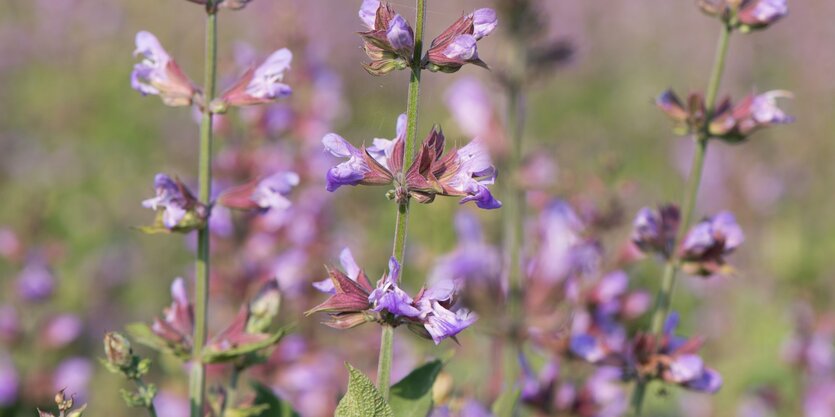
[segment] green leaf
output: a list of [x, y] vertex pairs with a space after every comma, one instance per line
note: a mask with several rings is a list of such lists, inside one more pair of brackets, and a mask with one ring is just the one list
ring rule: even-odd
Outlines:
[[341, 400], [338, 405], [335, 412], [335, 417], [394, 417], [393, 412], [391, 408], [369, 378], [346, 362], [346, 366], [349, 372], [349, 381], [347, 393]]
[[251, 384], [256, 394], [254, 402], [254, 407], [263, 407], [259, 413], [249, 415], [253, 417], [299, 417], [299, 414], [294, 411], [288, 404], [276, 396], [271, 389], [257, 382], [252, 382]]
[[231, 361], [274, 345], [280, 341], [287, 332], [287, 328], [282, 328], [260, 341], [254, 343], [237, 346], [223, 350], [219, 350], [208, 347], [203, 353], [202, 361], [207, 364], [225, 362]]
[[390, 394], [391, 395], [389, 403], [395, 417], [426, 417], [432, 409], [433, 404], [432, 389], [435, 381], [443, 366], [443, 362], [436, 360], [425, 364], [415, 369], [407, 376], [392, 386]]
[[493, 404], [491, 408], [493, 414], [497, 417], [515, 417], [517, 413], [516, 412], [517, 404], [521, 394], [520, 388], [515, 387], [502, 393]]

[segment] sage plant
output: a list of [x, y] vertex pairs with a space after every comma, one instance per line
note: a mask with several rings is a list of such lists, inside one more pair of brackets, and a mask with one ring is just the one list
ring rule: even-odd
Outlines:
[[[724, 257], [742, 243], [744, 235], [731, 214], [725, 212], [706, 218], [691, 227], [708, 144], [713, 140], [722, 140], [731, 143], [743, 143], [755, 131], [773, 125], [791, 122], [792, 118], [776, 106], [776, 98], [791, 95], [780, 91], [749, 95], [734, 105], [729, 98], [717, 102], [718, 94], [728, 52], [730, 36], [736, 31], [746, 33], [767, 28], [788, 14], [786, 0], [700, 0], [699, 5], [703, 12], [719, 20], [721, 27], [715, 60], [705, 93], [691, 93], [684, 102], [671, 90], [661, 94], [655, 102], [675, 123], [675, 132], [682, 135], [692, 135], [695, 147], [691, 169], [681, 204], [681, 215], [676, 206], [668, 205], [655, 212], [643, 208], [635, 221], [634, 241], [638, 247], [661, 256], [665, 264], [648, 334], [636, 341], [635, 351], [645, 358], [666, 354], [670, 338], [672, 297], [677, 274], [680, 269], [696, 275], [709, 276], [728, 271]], [[632, 399], [632, 406], [636, 415], [641, 415], [646, 388], [649, 381], [657, 377], [669, 382], [683, 382], [704, 391], [715, 392], [722, 384], [717, 374], [707, 368], [688, 350], [668, 361], [658, 362], [639, 360], [647, 365], [637, 368], [637, 381]]]
[[[220, 10], [241, 10], [248, 4], [247, 0], [192, 0], [206, 10], [204, 82], [201, 88], [191, 81], [155, 35], [145, 31], [137, 33], [135, 54], [141, 58], [131, 73], [131, 86], [142, 95], [157, 95], [168, 107], [194, 106], [200, 113], [199, 165], [196, 197], [181, 179], [158, 173], [154, 182], [155, 196], [143, 201], [142, 205], [157, 212], [154, 224], [138, 229], [150, 233], [197, 233], [194, 296], [189, 299], [184, 280], [178, 278], [172, 285], [173, 304], [152, 325], [134, 324], [128, 328], [137, 340], [158, 350], [171, 353], [190, 364], [189, 395], [191, 417], [203, 416], [206, 411], [206, 364], [231, 363], [233, 367], [227, 395], [209, 407], [215, 415], [225, 415], [236, 406], [233, 396], [240, 372], [259, 361], [259, 352], [279, 342], [285, 330], [271, 331], [270, 326], [279, 309], [280, 294], [275, 280], [267, 282], [251, 300], [242, 306], [239, 313], [229, 326], [211, 338], [207, 338], [209, 301], [210, 229], [213, 212], [228, 208], [248, 210], [284, 210], [290, 205], [287, 195], [300, 180], [294, 172], [280, 172], [225, 191], [215, 203], [212, 189], [213, 121], [216, 116], [236, 107], [270, 103], [291, 94], [291, 87], [281, 82], [292, 61], [292, 52], [283, 48], [272, 53], [261, 63], [248, 69], [222, 93], [217, 96], [217, 21]], [[156, 388], [142, 382], [150, 363], [133, 355], [127, 338], [111, 332], [105, 339], [106, 363], [110, 370], [136, 382], [139, 388], [136, 393], [123, 392], [127, 405], [144, 407], [155, 416], [154, 399]]]
[[[421, 74], [424, 69], [435, 72], [454, 73], [467, 63], [487, 67], [478, 53], [478, 41], [493, 32], [498, 23], [494, 9], [481, 9], [461, 16], [430, 43], [424, 55], [424, 32], [427, 0], [416, 0], [417, 15], [414, 28], [388, 3], [372, 0], [364, 0], [358, 14], [366, 30], [360, 33], [364, 50], [371, 61], [363, 65], [370, 74], [380, 76], [396, 70], [409, 69], [410, 75], [406, 113], [398, 117], [396, 137], [392, 140], [376, 139], [371, 146], [356, 147], [337, 134], [326, 135], [322, 141], [326, 150], [336, 157], [347, 159], [327, 171], [327, 190], [334, 191], [342, 186], [371, 185], [393, 187], [386, 195], [396, 204], [396, 224], [392, 254], [389, 260], [389, 270], [374, 287], [346, 249], [341, 259], [346, 272], [329, 268], [330, 283], [319, 283], [316, 287], [332, 295], [325, 301], [307, 313], [328, 312], [332, 318], [325, 324], [345, 330], [367, 322], [377, 322], [383, 327], [377, 374], [377, 391], [369, 394], [367, 379], [349, 366], [351, 377], [348, 392], [337, 409], [337, 415], [373, 415], [368, 410], [391, 410], [395, 403], [389, 404], [393, 338], [395, 326], [406, 325], [418, 334], [439, 343], [446, 338], [452, 338], [475, 321], [477, 317], [458, 303], [459, 285], [451, 275], [429, 282], [413, 298], [400, 288], [399, 281], [405, 254], [410, 200], [428, 205], [438, 196], [461, 197], [460, 203], [472, 201], [481, 209], [495, 209], [502, 206], [487, 187], [496, 180], [496, 171], [484, 145], [476, 139], [459, 149], [445, 150], [445, 137], [439, 126], [434, 126], [422, 143], [417, 143], [417, 127]], [[366, 394], [376, 398], [374, 404], [358, 404], [367, 401]]]

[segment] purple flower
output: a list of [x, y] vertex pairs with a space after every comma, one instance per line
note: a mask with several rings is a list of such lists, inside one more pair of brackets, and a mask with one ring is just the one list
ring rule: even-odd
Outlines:
[[81, 357], [72, 357], [61, 362], [55, 370], [53, 374], [52, 388], [55, 392], [62, 390], [76, 394], [78, 401], [83, 403], [86, 397], [89, 383], [93, 376], [93, 367], [89, 359]]
[[54, 288], [54, 278], [52, 273], [48, 267], [40, 260], [35, 260], [29, 262], [19, 274], [17, 278], [17, 290], [22, 299], [32, 302], [37, 302], [46, 300], [53, 294]]
[[187, 231], [201, 227], [205, 224], [207, 214], [205, 208], [178, 179], [173, 179], [166, 175], [160, 173], [155, 176], [154, 184], [156, 196], [143, 201], [142, 205], [158, 212], [157, 224], [165, 229]]
[[471, 137], [477, 137], [490, 143], [492, 148], [497, 136], [496, 130], [501, 130], [488, 93], [483, 86], [476, 78], [466, 77], [457, 81], [450, 86], [445, 96], [445, 102], [463, 133]]
[[425, 328], [431, 336], [436, 345], [446, 338], [453, 337], [477, 321], [477, 316], [467, 309], [461, 308], [454, 312], [442, 306], [440, 302], [436, 301], [431, 301], [431, 310], [420, 312], [425, 315], [424, 324]]
[[159, 95], [165, 104], [171, 106], [184, 106], [191, 105], [194, 97], [199, 91], [171, 58], [153, 34], [145, 31], [137, 32], [135, 56], [141, 55], [143, 59], [140, 63], [136, 64], [131, 75], [131, 81], [132, 87], [143, 95]]
[[709, 133], [722, 139], [733, 143], [742, 141], [757, 130], [775, 125], [792, 123], [795, 119], [777, 106], [777, 98], [792, 98], [793, 96], [789, 91], [776, 90], [759, 94], [752, 94], [747, 96], [735, 106], [731, 106], [729, 102], [725, 105], [718, 108], [708, 127]]
[[[433, 128], [407, 171], [405, 180], [396, 184], [395, 198], [399, 199], [411, 196], [421, 203], [431, 203], [437, 195], [464, 197], [460, 202], [475, 201], [477, 206], [484, 209], [493, 209], [501, 207], [501, 202], [495, 199], [486, 186], [495, 183], [496, 173], [485, 147], [476, 139], [458, 150], [444, 155], [444, 136], [438, 128]], [[391, 185], [402, 169], [404, 157], [405, 116], [398, 117], [398, 136], [393, 140], [375, 139], [372, 147], [358, 149], [343, 138], [331, 132], [322, 139], [325, 149], [335, 156], [349, 159], [328, 170], [327, 176], [327, 190], [333, 191], [344, 185]]]
[[581, 333], [571, 337], [569, 348], [572, 354], [590, 363], [596, 363], [604, 359], [609, 354], [608, 350], [601, 342], [598, 338], [586, 333]]
[[787, 0], [748, 0], [743, 2], [737, 14], [737, 17], [744, 30], [757, 29], [761, 29], [769, 26], [784, 17], [788, 14]]
[[83, 321], [78, 317], [71, 314], [61, 314], [50, 319], [43, 330], [42, 339], [48, 346], [55, 348], [60, 348], [76, 340], [83, 330]]
[[363, 0], [358, 14], [360, 18], [368, 29], [374, 30], [377, 13], [377, 11], [380, 6], [380, 0]]
[[273, 52], [258, 68], [251, 68], [242, 75], [239, 80], [223, 93], [218, 101], [212, 104], [213, 111], [222, 112], [229, 106], [245, 106], [269, 103], [288, 96], [292, 93], [292, 89], [286, 84], [282, 83], [285, 71], [289, 71], [293, 56], [290, 50], [283, 48]]
[[20, 387], [19, 375], [11, 359], [4, 351], [0, 351], [0, 407], [7, 407], [12, 405], [17, 401]]
[[389, 271], [378, 283], [376, 289], [369, 295], [368, 300], [372, 305], [372, 311], [381, 312], [384, 310], [393, 315], [413, 318], [418, 316], [422, 313], [413, 305], [414, 300], [398, 286], [398, 282], [400, 274], [400, 266], [395, 257], [391, 257], [389, 261]]
[[539, 242], [537, 251], [532, 262], [533, 274], [536, 278], [546, 282], [558, 283], [572, 277], [589, 274], [597, 269], [601, 254], [597, 243], [584, 237], [585, 226], [569, 204], [561, 200], [555, 200], [548, 205], [539, 216], [536, 232], [539, 236]]
[[472, 63], [486, 68], [485, 63], [479, 59], [476, 42], [494, 31], [497, 21], [495, 10], [484, 8], [467, 15], [463, 16], [446, 29], [443, 33], [433, 40], [423, 60], [423, 66], [431, 71], [438, 71], [451, 73], [459, 70], [464, 64]]
[[398, 14], [393, 17], [389, 23], [386, 35], [388, 41], [392, 48], [401, 52], [407, 56], [411, 53], [414, 47], [414, 36], [413, 31], [409, 24], [401, 15]]
[[184, 281], [182, 278], [178, 278], [173, 281], [171, 288], [171, 294], [173, 301], [170, 307], [163, 309], [163, 319], [155, 319], [151, 329], [158, 336], [167, 341], [170, 345], [180, 349], [185, 352], [189, 352], [191, 349], [193, 328], [194, 326], [193, 307], [189, 301]]
[[[356, 282], [362, 271], [356, 262], [349, 248], [345, 247], [341, 252], [339, 257], [340, 263], [344, 270], [347, 277]], [[331, 279], [327, 278], [324, 280], [313, 283], [314, 288], [324, 293], [331, 294], [331, 295], [335, 294], [335, 288]]]
[[826, 377], [817, 379], [808, 384], [808, 389], [803, 399], [803, 408], [805, 417], [835, 417], [835, 381], [830, 377]]
[[680, 218], [678, 207], [674, 205], [660, 205], [656, 211], [648, 207], [641, 208], [633, 222], [633, 230], [631, 240], [642, 252], [654, 252], [659, 254], [666, 258], [670, 256], [675, 238], [678, 230]]
[[497, 14], [495, 10], [488, 8], [481, 8], [472, 13], [474, 30], [473, 36], [477, 39], [480, 39], [489, 35], [494, 31], [498, 24]]
[[293, 172], [279, 172], [260, 181], [255, 188], [251, 197], [256, 203], [260, 207], [264, 209], [277, 209], [281, 210], [289, 207], [291, 203], [286, 197], [294, 187], [299, 184], [299, 176]]
[[363, 49], [372, 62], [362, 65], [371, 75], [383, 75], [392, 71], [409, 67], [413, 59], [414, 37], [413, 30], [405, 19], [395, 11], [389, 3], [382, 4], [378, 1], [363, 1], [358, 15], [368, 30], [359, 33], [363, 40]]
[[732, 213], [724, 211], [711, 218], [705, 219], [693, 226], [684, 239], [681, 249], [681, 255], [685, 265], [685, 269], [692, 273], [705, 276], [720, 272], [725, 264], [724, 257], [733, 252], [744, 240], [744, 236]]
[[443, 280], [460, 280], [467, 286], [486, 286], [492, 289], [501, 285], [501, 276], [502, 272], [501, 257], [498, 248], [485, 243], [478, 218], [462, 209], [455, 217], [455, 226], [459, 240], [458, 247], [452, 252], [439, 259], [429, 276], [429, 282], [437, 282]]

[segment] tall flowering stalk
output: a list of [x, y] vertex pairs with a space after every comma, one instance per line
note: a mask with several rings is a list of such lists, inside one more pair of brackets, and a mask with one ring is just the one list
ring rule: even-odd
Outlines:
[[[680, 217], [675, 205], [662, 208], [657, 217], [641, 212], [635, 222], [636, 233], [633, 239], [639, 247], [660, 240], [653, 250], [663, 256], [666, 260], [652, 315], [650, 333], [656, 340], [648, 342], [652, 349], [658, 350], [658, 342], [663, 336], [670, 314], [677, 273], [683, 268], [698, 275], [711, 275], [721, 271], [717, 268], [724, 265], [722, 255], [728, 253], [742, 242], [742, 233], [729, 213], [702, 222], [690, 229], [702, 176], [709, 139], [716, 138], [732, 143], [741, 142], [756, 129], [770, 125], [790, 122], [791, 118], [776, 107], [774, 98], [783, 94], [773, 92], [747, 98], [734, 107], [728, 98], [717, 104], [717, 98], [726, 60], [730, 37], [734, 30], [746, 32], [767, 27], [787, 14], [786, 0], [703, 0], [698, 3], [704, 12], [718, 18], [722, 24], [713, 66], [705, 95], [691, 94], [685, 106], [672, 91], [665, 92], [657, 100], [657, 105], [675, 121], [679, 132], [693, 134], [695, 148], [690, 172], [682, 200]], [[640, 416], [648, 382], [647, 378], [638, 378], [632, 399], [632, 406], [636, 415]], [[718, 374], [713, 380], [721, 384]], [[717, 386], [706, 391], [716, 391]]]
[[[410, 69], [410, 77], [406, 113], [398, 117], [396, 137], [392, 140], [375, 139], [373, 145], [357, 148], [337, 134], [327, 134], [322, 141], [325, 149], [335, 156], [348, 159], [327, 172], [327, 190], [332, 191], [347, 185], [373, 185], [394, 187], [387, 194], [397, 205], [393, 247], [388, 272], [378, 282], [375, 288], [354, 261], [348, 250], [344, 251], [341, 260], [346, 272], [329, 269], [329, 280], [316, 284], [317, 289], [330, 294], [331, 298], [306, 313], [327, 312], [332, 319], [324, 324], [341, 329], [352, 328], [367, 322], [378, 322], [382, 329], [376, 390], [384, 409], [389, 398], [394, 328], [404, 324], [419, 335], [437, 342], [456, 335], [475, 321], [476, 317], [458, 303], [458, 285], [453, 276], [430, 282], [413, 298], [399, 287], [400, 273], [404, 260], [411, 198], [423, 204], [431, 203], [438, 196], [462, 196], [461, 203], [472, 201], [482, 209], [494, 209], [501, 206], [486, 187], [495, 181], [496, 173], [485, 147], [477, 138], [459, 149], [445, 151], [445, 137], [439, 126], [434, 126], [422, 144], [417, 144], [417, 128], [421, 75], [423, 68], [435, 72], [454, 73], [467, 64], [486, 66], [478, 55], [477, 42], [495, 29], [498, 20], [493, 9], [480, 9], [462, 16], [433, 40], [424, 55], [423, 42], [427, 0], [417, 0], [415, 29], [390, 4], [374, 0], [364, 0], [358, 15], [368, 30], [359, 33], [363, 39], [365, 52], [372, 61], [363, 65], [371, 75], [383, 75], [395, 70]], [[353, 410], [355, 391], [361, 389], [364, 377], [349, 367], [351, 377], [348, 392], [337, 410], [337, 415]]]

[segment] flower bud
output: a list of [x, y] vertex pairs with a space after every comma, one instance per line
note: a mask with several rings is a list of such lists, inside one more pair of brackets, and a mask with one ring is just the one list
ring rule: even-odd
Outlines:
[[276, 280], [272, 279], [262, 288], [249, 305], [249, 315], [246, 325], [246, 332], [251, 333], [263, 333], [269, 328], [273, 320], [277, 316], [281, 302], [281, 294]]
[[133, 361], [133, 356], [130, 341], [124, 336], [116, 332], [108, 332], [104, 338], [104, 345], [105, 353], [108, 363], [122, 369], [130, 366]]

